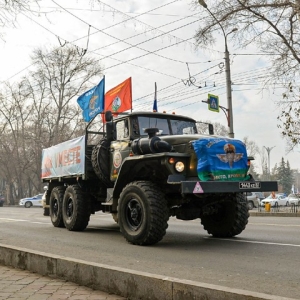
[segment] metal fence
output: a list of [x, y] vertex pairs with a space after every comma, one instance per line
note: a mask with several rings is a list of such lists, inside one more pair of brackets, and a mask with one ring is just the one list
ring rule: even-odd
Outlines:
[[259, 206], [258, 208], [258, 212], [270, 212], [274, 213], [278, 212], [291, 213], [296, 213], [300, 212], [300, 206], [299, 204], [297, 205], [293, 203], [294, 204], [290, 204], [287, 206], [279, 206], [277, 203], [275, 206], [271, 206], [270, 209], [267, 208], [263, 206]]

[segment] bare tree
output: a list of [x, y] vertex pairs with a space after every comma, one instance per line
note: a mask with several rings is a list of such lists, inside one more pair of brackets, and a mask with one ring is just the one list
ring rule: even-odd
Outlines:
[[[15, 26], [14, 25], [16, 21], [16, 18], [19, 13], [29, 12], [33, 12], [30, 7], [30, 4], [34, 3], [37, 4], [37, 0], [0, 0], [0, 27], [4, 28], [5, 27]], [[0, 38], [3, 38], [3, 35], [0, 31]]]
[[101, 67], [98, 62], [81, 52], [76, 47], [67, 46], [49, 51], [39, 49], [35, 50], [32, 57], [36, 69], [23, 78], [20, 82], [13, 85], [6, 85], [2, 96], [0, 95], [2, 102], [0, 110], [0, 173], [8, 184], [10, 191], [10, 198], [28, 196], [41, 191], [42, 186], [40, 178], [42, 149], [77, 136], [84, 134], [85, 125], [82, 121], [82, 112], [76, 101], [78, 96], [98, 83], [102, 77]]
[[[47, 127], [49, 139], [48, 146], [69, 138], [73, 136], [75, 131], [83, 128], [81, 111], [76, 101], [78, 96], [98, 83], [102, 77], [102, 69], [99, 63], [95, 59], [90, 57], [83, 51], [74, 46], [66, 45], [66, 46], [52, 50], [36, 49], [33, 53], [32, 60], [36, 67], [35, 71], [31, 72], [29, 81], [24, 78], [29, 90], [31, 91], [30, 96], [37, 110], [43, 109], [44, 113], [42, 119], [43, 125]], [[91, 78], [98, 78], [93, 83], [91, 83]]]
[[[226, 127], [220, 123], [218, 122], [214, 122], [216, 123], [213, 123], [214, 130], [214, 134], [217, 135], [222, 136], [226, 136], [228, 135], [228, 131]], [[205, 121], [202, 123], [197, 123], [197, 129], [199, 133], [203, 134], [207, 134], [208, 132], [208, 126], [207, 124], [211, 122], [209, 121]]]
[[244, 137], [243, 140], [243, 142], [246, 146], [247, 151], [247, 155], [254, 158], [254, 161], [251, 161], [249, 173], [256, 179], [258, 179], [258, 173], [257, 168], [258, 170], [259, 163], [257, 163], [258, 156], [260, 153], [259, 148], [256, 143], [248, 138], [249, 137]]
[[26, 136], [28, 133], [26, 130], [26, 124], [34, 110], [28, 105], [26, 105], [26, 99], [22, 92], [22, 85], [10, 86], [12, 85], [7, 84], [4, 90], [6, 96], [1, 99], [2, 105], [0, 109], [1, 122], [0, 145], [0, 163], [1, 172], [4, 177], [9, 188], [9, 196], [12, 204], [16, 195], [23, 195], [23, 189], [25, 185], [26, 177], [27, 172], [32, 162], [31, 153], [27, 151]]
[[300, 1], [296, 0], [292, 1], [288, 0], [226, 0], [222, 1], [212, 0], [205, 2], [201, 0], [195, 2], [197, 6], [202, 5], [203, 13], [207, 14], [206, 21], [202, 22], [196, 36], [196, 40], [199, 45], [213, 45], [216, 41], [213, 34], [216, 30], [222, 30], [225, 38], [238, 25], [238, 30], [233, 32], [228, 38], [231, 36], [238, 46], [246, 48], [250, 44], [255, 45], [259, 48], [261, 53], [266, 54], [271, 64], [271, 72], [265, 78], [264, 85], [276, 88], [280, 88], [284, 91], [283, 96], [283, 101], [279, 103], [282, 107], [282, 114], [277, 118], [281, 123], [282, 134], [294, 145], [300, 143], [300, 129], [298, 120], [300, 111], [299, 103], [300, 92], [299, 87], [300, 59]]
[[247, 152], [248, 156], [252, 156], [256, 158], [257, 158], [257, 155], [259, 155], [259, 148], [255, 142], [251, 140], [250, 141], [248, 137], [244, 137], [243, 139], [243, 143], [245, 144], [247, 148]]

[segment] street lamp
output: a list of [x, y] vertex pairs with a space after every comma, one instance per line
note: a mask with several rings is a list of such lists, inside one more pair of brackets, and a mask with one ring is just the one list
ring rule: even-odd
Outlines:
[[233, 119], [232, 100], [231, 79], [230, 65], [230, 61], [228, 48], [227, 43], [227, 36], [233, 32], [237, 31], [239, 29], [235, 28], [234, 27], [231, 31], [226, 34], [224, 29], [220, 22], [219, 21], [212, 12], [208, 8], [206, 3], [202, 0], [198, 0], [199, 4], [205, 8], [219, 25], [221, 29], [224, 36], [225, 46], [225, 69], [226, 79], [227, 99], [227, 118], [229, 130], [229, 137], [234, 138], [233, 125]]
[[268, 155], [268, 170], [269, 180], [271, 179], [270, 170], [270, 154], [271, 150], [276, 146], [271, 147], [267, 147], [263, 146], [266, 150]]

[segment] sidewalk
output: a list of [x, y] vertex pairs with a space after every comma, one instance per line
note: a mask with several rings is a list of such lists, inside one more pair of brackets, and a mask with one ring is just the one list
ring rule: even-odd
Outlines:
[[56, 300], [60, 299], [81, 300], [125, 300], [126, 298], [119, 296], [110, 294], [78, 285], [74, 283], [41, 275], [24, 270], [15, 269], [11, 267], [0, 265], [0, 300], [8, 299], [11, 300]]

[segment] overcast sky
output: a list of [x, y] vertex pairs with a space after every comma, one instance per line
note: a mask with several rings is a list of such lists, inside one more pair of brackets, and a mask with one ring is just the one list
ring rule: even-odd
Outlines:
[[[34, 66], [30, 66], [30, 55], [35, 47], [59, 47], [67, 41], [83, 49], [87, 48], [89, 54], [100, 60], [103, 66], [107, 90], [132, 76], [133, 110], [152, 111], [155, 81], [157, 84], [158, 110], [190, 116], [198, 120], [216, 122], [227, 126], [225, 114], [221, 111], [217, 113], [209, 111], [202, 101], [207, 99], [208, 93], [218, 95], [222, 106], [227, 107], [225, 70], [224, 65], [224, 38], [221, 32], [216, 33], [217, 45], [208, 48], [196, 49], [194, 35], [201, 21], [209, 16], [202, 7], [196, 8], [191, 5], [191, 0], [145, 0], [65, 1], [39, 0], [41, 13], [34, 15], [26, 13], [18, 16], [16, 27], [3, 30], [4, 36], [0, 44], [0, 81], [16, 82], [21, 76], [25, 76]], [[253, 47], [242, 50], [232, 44], [229, 37], [228, 45], [231, 56], [231, 75], [232, 83], [233, 123], [235, 138], [240, 139], [247, 137], [255, 142], [262, 150], [263, 146], [273, 148], [270, 153], [271, 168], [280, 163], [282, 157], [289, 161], [292, 168], [300, 170], [299, 149], [287, 155], [285, 143], [280, 134], [277, 118], [280, 109], [275, 104], [280, 98], [282, 93], [278, 89], [261, 92], [262, 79], [268, 72], [269, 63], [267, 57], [256, 55], [260, 50]], [[99, 74], [99, 78], [91, 83], [91, 89], [103, 76]], [[260, 155], [255, 155], [256, 162], [262, 161]]]

